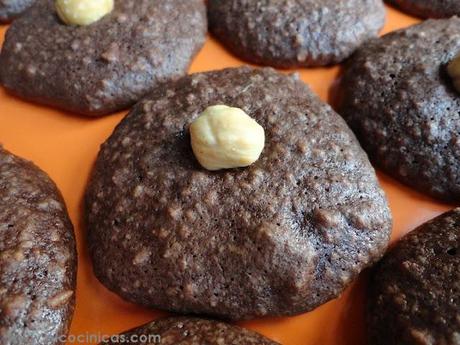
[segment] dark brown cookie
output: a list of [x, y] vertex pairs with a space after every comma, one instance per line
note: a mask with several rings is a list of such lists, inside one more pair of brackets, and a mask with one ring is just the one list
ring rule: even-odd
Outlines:
[[367, 40], [376, 36], [383, 25], [385, 20], [385, 9], [382, 0], [264, 0], [260, 1], [248, 0], [208, 0], [208, 14], [210, 25], [210, 31], [231, 51], [246, 60], [254, 63], [284, 68], [300, 66], [316, 66], [334, 64], [342, 61], [352, 54], [354, 50]]
[[460, 15], [460, 2], [457, 0], [386, 0], [387, 2], [396, 6], [409, 14], [423, 18], [448, 18], [455, 15]]
[[444, 20], [430, 20], [415, 26], [388, 34], [365, 45], [353, 56], [345, 70], [341, 86], [341, 103], [339, 111], [349, 123], [374, 162], [388, 173], [403, 182], [427, 194], [450, 201], [460, 201], [460, 95], [455, 91], [446, 71], [446, 65], [460, 50], [460, 18], [453, 18]]
[[439, 217], [421, 226], [405, 237], [390, 251], [386, 255], [373, 272], [368, 314], [371, 345], [440, 345], [444, 344], [455, 345], [460, 344], [460, 207]]
[[34, 0], [0, 0], [0, 23], [7, 23], [14, 19], [20, 15], [36, 1]]
[[26, 14], [14, 22], [7, 32], [3, 49], [0, 55], [0, 82], [8, 89], [23, 98], [57, 107], [69, 111], [92, 116], [104, 115], [130, 106], [155, 87], [162, 81], [177, 78], [185, 74], [192, 59], [204, 42], [206, 31], [206, 10], [203, 0], [115, 0], [115, 10], [92, 25], [82, 27], [65, 25], [59, 20], [54, 7], [54, 0], [39, 0]]
[[185, 317], [170, 317], [172, 318], [161, 319], [131, 330], [114, 337], [113, 341], [104, 342], [103, 344], [111, 345], [120, 344], [118, 340], [123, 339], [128, 340], [129, 344], [138, 345], [158, 344], [167, 345], [276, 345], [279, 343], [274, 342], [255, 332], [242, 328], [221, 322], [211, 320]]
[[55, 185], [48, 176], [33, 164], [11, 154], [0, 147], [0, 344], [11, 345], [52, 345], [63, 344], [69, 328], [74, 309], [77, 260], [73, 228], [66, 211], [66, 207]]
[[[192, 75], [162, 86], [132, 109], [101, 149], [86, 196], [86, 213], [89, 235], [89, 246], [97, 277], [109, 288], [128, 300], [151, 307], [186, 313], [199, 313], [233, 319], [245, 319], [266, 315], [290, 315], [304, 312], [338, 296], [360, 271], [378, 259], [386, 248], [391, 226], [390, 216], [386, 201], [369, 161], [343, 120], [327, 105], [322, 102], [295, 76], [285, 76], [270, 69], [237, 68]], [[188, 130], [189, 125], [207, 106], [224, 104], [241, 108], [266, 129], [266, 145], [260, 159], [248, 168], [211, 172], [200, 167], [192, 152]]]

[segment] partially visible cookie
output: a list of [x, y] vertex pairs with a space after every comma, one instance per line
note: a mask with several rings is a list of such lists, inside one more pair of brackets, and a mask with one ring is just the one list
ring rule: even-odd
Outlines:
[[5, 88], [26, 99], [60, 108], [64, 110], [91, 116], [105, 115], [129, 107], [163, 81], [177, 78], [186, 74], [189, 64], [204, 42], [207, 29], [206, 10], [203, 0], [115, 0], [115, 9], [98, 21], [88, 26], [65, 25], [57, 15], [53, 0], [40, 0], [26, 14], [15, 20], [7, 32], [3, 48], [0, 55], [0, 82]]
[[456, 15], [460, 15], [460, 2], [457, 0], [385, 0], [389, 3], [394, 5], [398, 7], [409, 14], [423, 18], [447, 18]]
[[[161, 319], [131, 330], [114, 337], [114, 339], [128, 339], [130, 344], [137, 345], [159, 344], [166, 345], [260, 345], [275, 345], [279, 344], [255, 332], [242, 328], [221, 322], [206, 319], [202, 319], [187, 317], [170, 317], [172, 318]], [[119, 343], [107, 341], [102, 343], [108, 345], [114, 345]]]
[[460, 201], [460, 96], [456, 91], [448, 75], [446, 66], [460, 51], [460, 19], [455, 17], [450, 19], [429, 20], [417, 25], [388, 34], [365, 45], [354, 54], [345, 69], [341, 84], [339, 112], [347, 121], [375, 164], [402, 182], [432, 196], [449, 201]]
[[66, 207], [55, 185], [46, 174], [31, 163], [15, 156], [0, 147], [0, 344], [17, 345], [58, 345], [66, 343], [62, 339], [67, 334], [73, 314], [75, 297], [77, 260], [73, 228], [66, 211]]
[[373, 272], [370, 289], [368, 316], [369, 324], [370, 344], [377, 345], [436, 345], [447, 344], [456, 345], [460, 344], [460, 207], [421, 226], [402, 239], [393, 249], [388, 252]]
[[247, 61], [259, 64], [285, 68], [303, 66], [317, 66], [334, 64], [343, 61], [358, 47], [367, 40], [376, 36], [383, 25], [385, 20], [385, 10], [382, 0], [286, 0], [282, 1], [274, 0], [208, 0], [208, 12], [210, 31], [231, 51]]
[[[338, 296], [362, 270], [377, 261], [385, 252], [391, 229], [391, 217], [385, 197], [366, 155], [343, 120], [296, 76], [287, 76], [270, 69], [241, 67], [191, 75], [165, 84], [136, 105], [101, 148], [86, 195], [86, 214], [89, 248], [96, 276], [110, 289], [130, 301], [146, 306], [187, 314], [199, 314], [239, 320], [265, 316], [293, 315], [308, 311]], [[203, 169], [193, 154], [189, 126], [207, 107], [221, 104], [241, 108], [265, 130], [265, 148], [257, 161], [248, 167], [214, 171]]]
[[37, 0], [0, 0], [0, 23], [7, 23], [11, 21], [20, 15]]

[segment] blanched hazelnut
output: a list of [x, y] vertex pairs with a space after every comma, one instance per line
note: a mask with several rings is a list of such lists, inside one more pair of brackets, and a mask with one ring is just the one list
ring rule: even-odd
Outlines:
[[448, 71], [449, 76], [452, 78], [453, 84], [457, 91], [460, 92], [460, 55], [457, 55], [449, 64], [447, 69]]
[[114, 0], [56, 0], [55, 7], [56, 5], [56, 10], [61, 20], [65, 23], [71, 25], [78, 25], [82, 26], [89, 25], [97, 21], [114, 9]]
[[193, 151], [200, 164], [205, 168], [212, 171], [216, 170], [250, 166], [259, 158], [265, 144], [265, 133], [263, 128], [253, 119], [242, 110], [238, 108], [229, 107], [224, 105], [215, 105], [207, 108], [190, 126], [191, 142]]

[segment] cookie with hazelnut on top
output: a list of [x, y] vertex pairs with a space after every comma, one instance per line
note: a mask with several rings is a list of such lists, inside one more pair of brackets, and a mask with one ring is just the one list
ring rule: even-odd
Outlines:
[[89, 246], [95, 274], [104, 285], [127, 300], [144, 306], [188, 314], [199, 314], [237, 320], [268, 316], [294, 315], [308, 311], [340, 295], [359, 273], [382, 256], [389, 241], [391, 218], [385, 197], [366, 155], [345, 123], [329, 106], [318, 99], [296, 75], [287, 76], [273, 70], [243, 67], [195, 74], [164, 84], [136, 105], [101, 148], [86, 194], [85, 209]]
[[460, 94], [458, 90], [459, 63], [455, 58], [460, 52], [460, 18], [453, 17], [449, 19], [428, 20], [420, 24], [390, 33], [378, 39], [372, 40], [359, 49], [346, 65], [341, 83], [339, 113], [346, 119], [374, 163], [393, 177], [427, 195], [450, 202], [458, 202], [460, 198]]
[[102, 116], [130, 107], [146, 94], [156, 88], [159, 83], [185, 75], [192, 59], [204, 43], [207, 30], [206, 10], [203, 0], [40, 0], [9, 27], [0, 56], [0, 84], [13, 93], [27, 100], [52, 106], [66, 111], [89, 116]]

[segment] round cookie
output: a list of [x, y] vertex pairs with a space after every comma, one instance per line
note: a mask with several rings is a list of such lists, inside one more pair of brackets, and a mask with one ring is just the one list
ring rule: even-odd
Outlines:
[[20, 15], [36, 1], [34, 0], [0, 0], [0, 23], [7, 23], [11, 21]]
[[0, 55], [0, 83], [9, 90], [23, 98], [57, 107], [69, 111], [91, 116], [105, 115], [129, 107], [154, 88], [162, 81], [177, 78], [185, 74], [192, 59], [204, 42], [206, 31], [206, 10], [203, 0], [115, 0], [115, 10], [94, 24], [84, 26], [63, 25], [56, 13], [53, 0], [41, 0], [11, 25], [7, 33], [3, 49]]
[[[389, 239], [391, 219], [386, 201], [369, 161], [343, 120], [327, 105], [322, 102], [295, 76], [285, 76], [270, 69], [253, 69], [245, 67], [192, 75], [165, 84], [135, 106], [102, 147], [86, 195], [86, 213], [89, 248], [96, 276], [110, 289], [130, 301], [147, 306], [178, 312], [211, 315], [231, 319], [247, 319], [267, 315], [292, 315], [310, 310], [339, 295], [359, 273], [382, 255]], [[243, 109], [265, 129], [266, 145], [259, 160], [249, 167], [213, 172], [201, 168], [192, 151], [188, 127], [207, 106], [225, 104]]]
[[[255, 332], [242, 328], [221, 322], [211, 320], [186, 317], [170, 317], [172, 318], [161, 319], [123, 333], [119, 336], [114, 337], [114, 340], [126, 338], [132, 340], [128, 343], [135, 345], [160, 343], [164, 345], [200, 345], [204, 344], [209, 345], [277, 345], [278, 343], [274, 342]], [[108, 345], [120, 343], [108, 341], [101, 343]]]
[[447, 74], [446, 66], [460, 50], [460, 18], [453, 18], [444, 20], [429, 20], [421, 24], [388, 34], [367, 44], [357, 51], [346, 67], [341, 84], [339, 112], [344, 117], [355, 132], [375, 164], [402, 182], [432, 196], [449, 201], [460, 201], [460, 123], [458, 118], [460, 111], [460, 96], [455, 90]]
[[249, 62], [283, 68], [306, 66], [320, 66], [338, 63], [350, 56], [357, 47], [367, 40], [376, 36], [385, 23], [385, 9], [382, 0], [264, 0], [260, 1], [246, 0], [208, 0], [208, 13], [210, 30], [228, 49]]
[[55, 345], [66, 343], [61, 339], [67, 335], [74, 310], [77, 262], [76, 248], [73, 228], [66, 211], [66, 207], [55, 185], [46, 174], [31, 163], [15, 156], [0, 147], [0, 344]]
[[387, 2], [398, 7], [405, 12], [409, 14], [423, 18], [447, 18], [451, 17], [455, 15], [460, 15], [460, 2], [457, 0], [387, 0]]
[[388, 252], [373, 272], [370, 291], [368, 315], [370, 336], [370, 344], [379, 345], [385, 345], [390, 344], [401, 345], [438, 344], [460, 344], [460, 207], [421, 226], [405, 237]]

